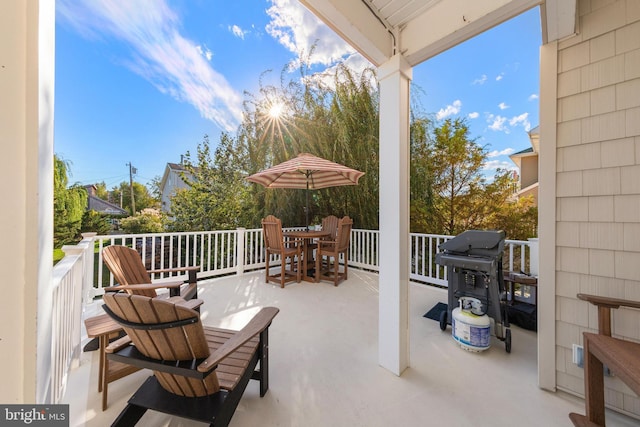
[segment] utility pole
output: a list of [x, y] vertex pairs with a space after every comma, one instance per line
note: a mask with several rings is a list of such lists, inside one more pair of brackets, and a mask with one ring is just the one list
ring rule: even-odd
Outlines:
[[135, 215], [136, 210], [135, 209], [134, 189], [133, 188], [133, 174], [137, 174], [137, 170], [136, 168], [132, 166], [131, 162], [130, 161], [127, 165], [129, 166], [130, 184], [131, 204], [132, 216]]

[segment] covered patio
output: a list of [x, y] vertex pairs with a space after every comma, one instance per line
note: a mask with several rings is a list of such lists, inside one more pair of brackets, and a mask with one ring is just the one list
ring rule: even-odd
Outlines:
[[[203, 299], [202, 316], [206, 325], [240, 328], [246, 320], [246, 314], [255, 312], [259, 307], [271, 305], [281, 309], [270, 329], [270, 390], [261, 400], [256, 382], [250, 382], [230, 426], [373, 426], [477, 425], [512, 426], [516, 419], [519, 426], [565, 426], [569, 424], [568, 412], [585, 410], [583, 400], [563, 392], [553, 393], [537, 387], [536, 350], [536, 333], [513, 326], [513, 347], [511, 355], [505, 352], [503, 343], [492, 337], [492, 347], [484, 353], [474, 353], [463, 350], [452, 340], [450, 327], [442, 333], [438, 322], [422, 317], [436, 302], [446, 302], [447, 290], [411, 282], [409, 289], [409, 323], [411, 366], [400, 378], [379, 366], [376, 355], [379, 293], [377, 274], [351, 268], [348, 280], [336, 287], [327, 282], [290, 284], [284, 289], [264, 283], [264, 271], [202, 281], [199, 285], [199, 297]], [[80, 367], [71, 371], [64, 402], [70, 404], [72, 426], [108, 426], [124, 407], [128, 398], [151, 372], [141, 371], [109, 384], [108, 410], [101, 412], [101, 396], [97, 391], [98, 351], [82, 352]], [[186, 426], [203, 424], [148, 412], [138, 425], [153, 426]], [[610, 412], [610, 425], [629, 426], [636, 425], [636, 421]], [[99, 300], [87, 310], [87, 314], [100, 310]]]

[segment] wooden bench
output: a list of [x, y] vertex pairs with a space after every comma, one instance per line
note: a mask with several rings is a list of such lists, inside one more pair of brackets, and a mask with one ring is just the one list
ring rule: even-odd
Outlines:
[[640, 302], [582, 294], [578, 294], [578, 298], [590, 302], [598, 307], [598, 316], [599, 334], [584, 332], [584, 367], [586, 416], [574, 413], [568, 415], [575, 426], [605, 426], [604, 378], [603, 365], [607, 366], [610, 371], [621, 379], [632, 390], [640, 396], [640, 343], [620, 339], [611, 336], [611, 309], [622, 307], [640, 308]]

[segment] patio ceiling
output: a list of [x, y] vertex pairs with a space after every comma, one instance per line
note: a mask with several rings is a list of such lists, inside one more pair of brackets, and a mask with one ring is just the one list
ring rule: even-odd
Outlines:
[[310, 10], [376, 66], [380, 66], [396, 54], [401, 52], [410, 66], [414, 66], [537, 5], [541, 7], [541, 24], [544, 43], [562, 39], [576, 33], [576, 0], [378, 0], [299, 0]]

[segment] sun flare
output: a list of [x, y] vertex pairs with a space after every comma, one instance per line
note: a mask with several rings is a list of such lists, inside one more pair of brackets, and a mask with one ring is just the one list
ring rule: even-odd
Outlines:
[[269, 116], [274, 119], [279, 119], [283, 113], [284, 107], [281, 103], [274, 103], [271, 107], [269, 111]]

